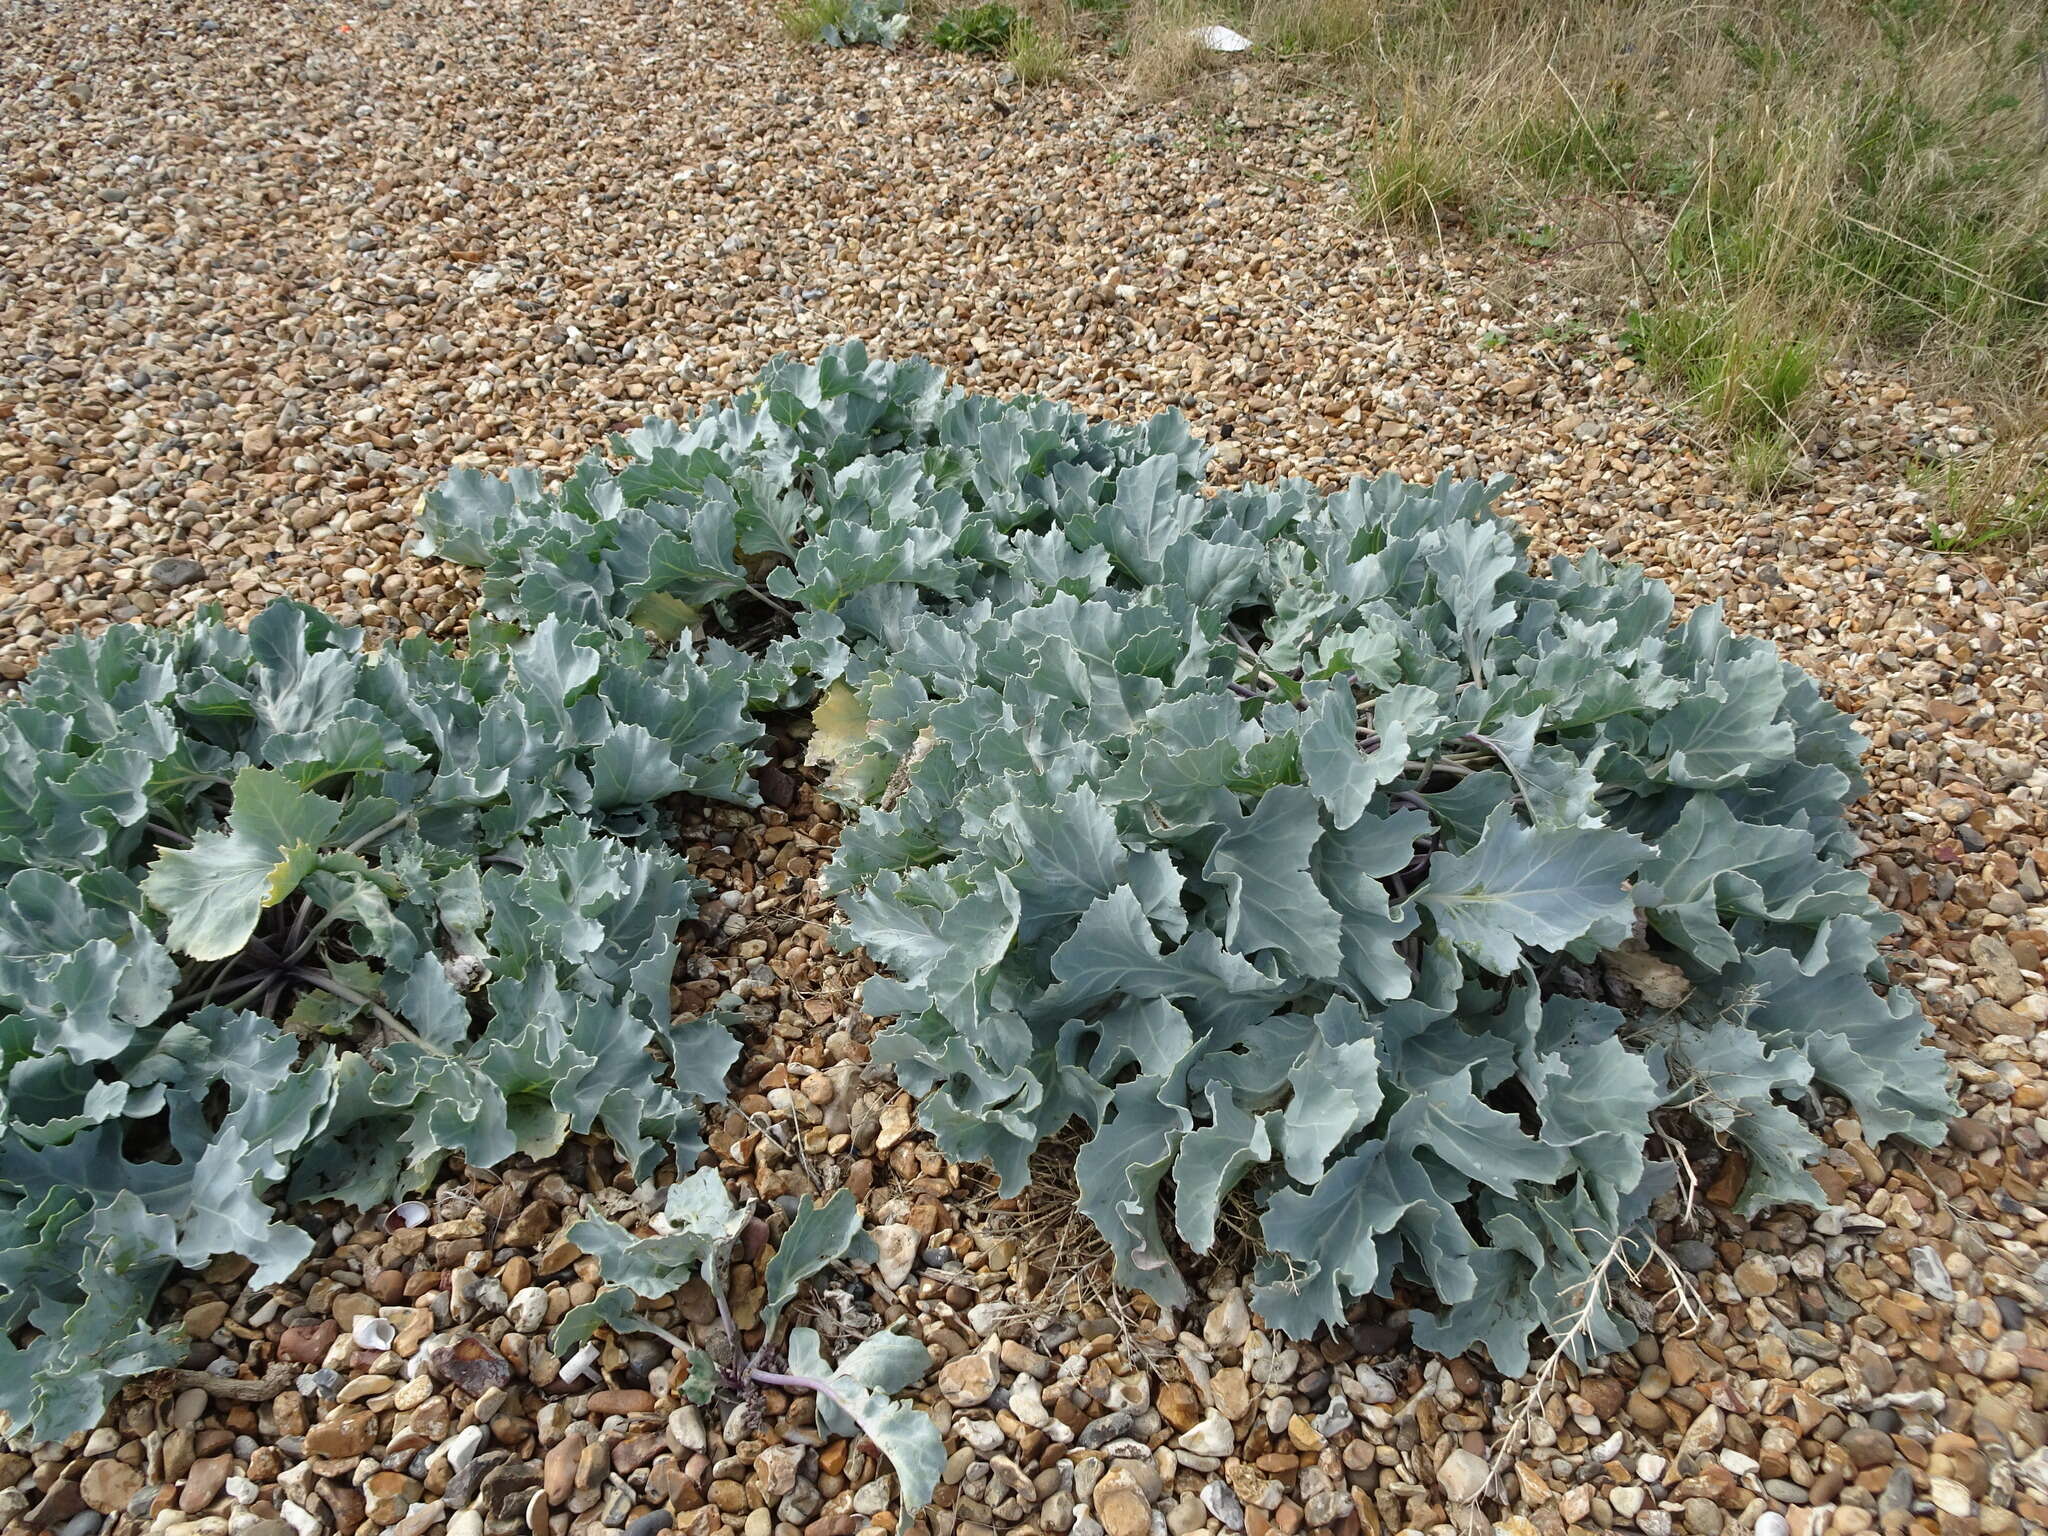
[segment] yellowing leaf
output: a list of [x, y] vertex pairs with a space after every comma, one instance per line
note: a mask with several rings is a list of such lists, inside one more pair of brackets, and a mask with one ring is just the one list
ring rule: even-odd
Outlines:
[[828, 785], [842, 793], [851, 792], [856, 784], [851, 772], [853, 761], [868, 739], [870, 727], [869, 712], [851, 686], [840, 680], [830, 685], [821, 696], [812, 714], [812, 735], [805, 758], [812, 765], [832, 764]]
[[171, 919], [165, 940], [172, 949], [199, 960], [225, 959], [239, 951], [253, 932], [262, 911], [287, 897], [317, 862], [317, 845], [331, 833], [342, 811], [339, 803], [303, 790], [281, 774], [248, 767], [236, 776], [228, 831], [199, 833], [189, 848], [162, 853], [141, 884], [145, 896]]
[[852, 688], [842, 680], [830, 685], [821, 696], [812, 715], [813, 731], [807, 756], [810, 762], [841, 762], [866, 741], [869, 720], [867, 712]]
[[646, 629], [665, 643], [674, 644], [702, 618], [700, 609], [672, 595], [664, 593], [648, 593], [635, 604], [630, 615], [632, 622]]
[[1680, 968], [1650, 953], [1641, 941], [1637, 940], [1603, 953], [1602, 961], [1608, 970], [1630, 985], [1650, 1007], [1665, 1010], [1675, 1009], [1684, 1003], [1692, 991], [1692, 984]]
[[271, 870], [265, 887], [263, 906], [267, 908], [275, 905], [291, 893], [314, 865], [318, 857], [318, 850], [310, 844], [300, 843], [283, 850], [283, 856]]

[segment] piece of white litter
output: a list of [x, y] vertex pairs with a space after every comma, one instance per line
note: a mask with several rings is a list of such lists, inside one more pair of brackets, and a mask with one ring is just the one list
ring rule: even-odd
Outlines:
[[391, 1232], [420, 1226], [427, 1221], [430, 1211], [425, 1202], [414, 1200], [397, 1204], [386, 1217], [383, 1224], [386, 1230]]
[[598, 1357], [598, 1347], [593, 1343], [587, 1343], [562, 1366], [559, 1373], [559, 1380], [571, 1382], [588, 1375], [595, 1379], [594, 1373], [590, 1369]]
[[373, 1315], [360, 1315], [353, 1322], [352, 1333], [355, 1344], [361, 1348], [381, 1351], [390, 1347], [395, 1338], [395, 1328], [390, 1322]]
[[1255, 46], [1251, 40], [1227, 26], [1217, 25], [1206, 25], [1192, 28], [1189, 35], [1201, 46], [1213, 52], [1232, 53], [1247, 51]]

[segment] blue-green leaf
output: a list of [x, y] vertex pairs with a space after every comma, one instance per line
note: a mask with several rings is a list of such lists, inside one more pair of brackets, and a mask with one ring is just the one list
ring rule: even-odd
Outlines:
[[1223, 885], [1229, 896], [1223, 941], [1242, 955], [1268, 949], [1305, 976], [1322, 979], [1336, 976], [1342, 959], [1339, 915], [1310, 875], [1310, 854], [1323, 830], [1312, 794], [1298, 785], [1268, 790], [1248, 817], [1225, 810], [1218, 818], [1221, 829], [1204, 867], [1204, 876]]
[[873, 1260], [873, 1245], [862, 1230], [860, 1204], [850, 1191], [841, 1189], [824, 1202], [802, 1204], [764, 1271], [765, 1301], [762, 1314], [765, 1327], [772, 1331], [776, 1319], [804, 1281], [832, 1263], [844, 1260]]
[[701, 1272], [709, 1278], [712, 1268], [747, 1223], [746, 1211], [733, 1205], [715, 1168], [704, 1168], [670, 1186], [653, 1234], [638, 1237], [602, 1216], [586, 1216], [567, 1229], [566, 1240], [597, 1260], [607, 1281], [650, 1299], [666, 1297]]
[[[855, 1363], [851, 1354], [836, 1372], [825, 1366], [814, 1330], [795, 1329], [791, 1338], [791, 1364], [802, 1376], [825, 1386], [822, 1400], [831, 1417], [827, 1427], [842, 1426], [842, 1434], [858, 1427], [887, 1457], [896, 1474], [900, 1500], [906, 1515], [928, 1506], [939, 1486], [946, 1459], [943, 1442], [931, 1417], [913, 1404], [892, 1400], [889, 1387], [879, 1388], [848, 1368]], [[861, 1373], [886, 1382], [900, 1378], [901, 1368], [892, 1350], [871, 1355], [860, 1363]]]
[[1253, 1117], [1241, 1108], [1228, 1088], [1218, 1085], [1208, 1089], [1209, 1121], [1183, 1134], [1172, 1169], [1175, 1189], [1175, 1224], [1183, 1239], [1198, 1253], [1207, 1253], [1213, 1246], [1220, 1205], [1250, 1169], [1266, 1162], [1273, 1154], [1266, 1116]]
[[1479, 841], [1469, 854], [1438, 854], [1416, 898], [1444, 938], [1494, 975], [1509, 975], [1519, 967], [1524, 946], [1557, 952], [1583, 940], [1603, 948], [1619, 944], [1629, 934], [1635, 908], [1624, 882], [1648, 853], [1647, 845], [1627, 833], [1610, 829], [1532, 829], [1503, 807], [1490, 816]]
[[1136, 1078], [1118, 1088], [1103, 1126], [1075, 1158], [1078, 1207], [1109, 1241], [1114, 1257], [1113, 1269], [1118, 1282], [1143, 1289], [1163, 1305], [1180, 1305], [1190, 1294], [1187, 1284], [1173, 1263], [1163, 1234], [1158, 1193], [1184, 1135], [1193, 1125], [1189, 1111], [1164, 1099], [1158, 1079]]
[[142, 883], [143, 894], [171, 919], [165, 941], [172, 949], [198, 960], [220, 960], [237, 953], [248, 941], [264, 909], [282, 901], [316, 865], [320, 846], [340, 817], [339, 803], [300, 788], [283, 775], [250, 767], [236, 775], [228, 831], [197, 833], [190, 848], [163, 852]]

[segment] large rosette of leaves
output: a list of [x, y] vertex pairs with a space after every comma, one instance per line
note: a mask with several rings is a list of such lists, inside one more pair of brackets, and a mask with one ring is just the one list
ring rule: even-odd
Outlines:
[[728, 652], [653, 651], [551, 619], [509, 644], [479, 644], [468, 657], [420, 639], [366, 654], [359, 635], [298, 604], [278, 603], [241, 633], [211, 618], [176, 631], [124, 627], [59, 646], [0, 713], [0, 1401], [17, 1431], [56, 1438], [93, 1423], [115, 1378], [177, 1359], [184, 1346], [146, 1326], [148, 1305], [171, 1265], [244, 1255], [259, 1284], [283, 1278], [311, 1249], [307, 1233], [272, 1216], [268, 1193], [368, 1204], [423, 1182], [449, 1152], [480, 1165], [555, 1148], [568, 1132], [602, 1130], [642, 1169], [667, 1145], [693, 1143], [697, 1097], [718, 1098], [736, 1046], [719, 1026], [670, 1018], [676, 934], [702, 889], [670, 851], [665, 801], [679, 792], [743, 799], [758, 729], [745, 717], [745, 661]]
[[926, 365], [873, 363], [853, 345], [808, 366], [780, 365], [734, 407], [618, 439], [557, 492], [463, 474], [426, 502], [431, 543], [486, 568], [489, 601], [518, 623], [557, 611], [624, 632], [718, 623], [757, 649], [756, 700], [815, 703], [813, 748], [859, 813], [831, 870], [852, 938], [894, 973], [867, 988], [869, 1010], [897, 1021], [878, 1041], [949, 1156], [989, 1163], [1014, 1192], [1036, 1147], [1078, 1122], [1081, 1206], [1114, 1248], [1118, 1276], [1170, 1305], [1190, 1299], [1186, 1262], [1213, 1248], [1224, 1202], [1250, 1203], [1262, 1245], [1255, 1301], [1272, 1324], [1306, 1335], [1366, 1295], [1418, 1297], [1417, 1338], [1446, 1353], [1483, 1345], [1512, 1373], [1544, 1330], [1584, 1357], [1629, 1337], [1608, 1293], [1673, 1169], [1653, 1155], [1676, 1116], [1747, 1153], [1745, 1207], [1821, 1197], [1806, 1168], [1820, 1150], [1804, 1119], [1828, 1093], [1850, 1103], [1868, 1135], [1937, 1140], [1952, 1109], [1942, 1063], [1908, 994], [1890, 986], [1879, 945], [1892, 926], [1858, 873], [1843, 810], [1861, 790], [1860, 739], [1805, 674], [1704, 607], [1677, 625], [1668, 587], [1593, 555], [1532, 571], [1513, 529], [1490, 512], [1501, 485], [1360, 480], [1329, 496], [1301, 482], [1199, 495], [1204, 453], [1174, 414], [1133, 427], [1092, 421], [1042, 400], [993, 401], [951, 389]]

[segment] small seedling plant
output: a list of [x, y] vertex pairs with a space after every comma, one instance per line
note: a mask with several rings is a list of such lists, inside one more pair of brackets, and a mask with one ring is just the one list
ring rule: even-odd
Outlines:
[[[906, 1513], [929, 1505], [943, 1469], [946, 1453], [935, 1425], [925, 1412], [892, 1396], [920, 1382], [931, 1364], [923, 1343], [889, 1329], [870, 1335], [833, 1365], [825, 1361], [816, 1329], [796, 1327], [780, 1338], [783, 1314], [808, 1279], [838, 1261], [874, 1261], [873, 1244], [862, 1231], [859, 1204], [849, 1191], [801, 1205], [765, 1270], [760, 1346], [746, 1351], [727, 1294], [731, 1254], [747, 1223], [747, 1213], [733, 1204], [715, 1168], [704, 1168], [671, 1185], [651, 1235], [637, 1236], [601, 1216], [585, 1217], [566, 1233], [568, 1240], [597, 1260], [607, 1283], [592, 1301], [567, 1313], [554, 1335], [553, 1349], [581, 1374], [596, 1353], [588, 1342], [601, 1326], [618, 1333], [643, 1331], [661, 1338], [688, 1363], [681, 1395], [702, 1405], [720, 1393], [748, 1402], [766, 1385], [812, 1393], [820, 1428], [834, 1435], [863, 1434], [889, 1459]], [[723, 1333], [716, 1355], [639, 1316], [636, 1299], [663, 1299], [699, 1277], [717, 1300]]]

